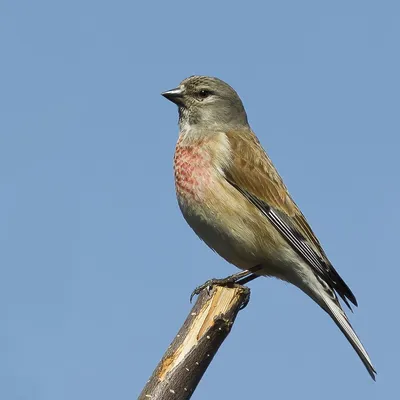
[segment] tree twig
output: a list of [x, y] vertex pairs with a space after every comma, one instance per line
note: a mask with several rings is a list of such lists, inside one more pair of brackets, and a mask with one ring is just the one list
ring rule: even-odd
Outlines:
[[203, 375], [221, 345], [228, 335], [239, 311], [248, 302], [250, 291], [247, 287], [236, 285], [232, 287], [214, 286], [210, 293], [206, 290], [202, 291], [183, 325], [169, 347], [139, 396], [138, 400], [185, 400], [191, 397]]

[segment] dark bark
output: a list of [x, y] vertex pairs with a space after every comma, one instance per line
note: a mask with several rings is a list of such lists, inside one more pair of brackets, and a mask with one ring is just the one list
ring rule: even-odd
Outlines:
[[239, 311], [247, 303], [250, 293], [248, 288], [238, 285], [231, 287], [216, 286], [210, 292], [203, 290], [198, 297], [196, 302], [183, 325], [169, 347], [144, 388], [138, 399], [143, 400], [151, 399], [156, 400], [185, 400], [191, 397], [203, 375], [219, 348], [228, 335]]

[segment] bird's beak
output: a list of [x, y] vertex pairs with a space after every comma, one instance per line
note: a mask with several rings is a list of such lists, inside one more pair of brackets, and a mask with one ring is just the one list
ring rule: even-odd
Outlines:
[[172, 102], [178, 105], [182, 105], [183, 99], [183, 91], [180, 87], [166, 91], [160, 94]]

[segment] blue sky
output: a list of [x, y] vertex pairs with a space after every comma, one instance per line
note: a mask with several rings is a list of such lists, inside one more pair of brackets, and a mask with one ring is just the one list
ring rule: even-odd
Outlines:
[[0, 5], [1, 90], [0, 106], [0, 398], [9, 400], [120, 399], [135, 399], [189, 311], [189, 295], [194, 287], [211, 277], [223, 277], [237, 270], [213, 254], [190, 230], [182, 218], [175, 199], [171, 161], [177, 136], [177, 108], [160, 96], [160, 92], [176, 86], [184, 78], [193, 74], [215, 75], [231, 84], [241, 95], [253, 127], [324, 246], [333, 264], [356, 294], [360, 306], [350, 318], [379, 371], [374, 385], [357, 357], [328, 316], [296, 289], [276, 280], [261, 279], [251, 284], [252, 298], [202, 380], [192, 399], [294, 398], [320, 399], [353, 398], [374, 399], [394, 398], [398, 393], [398, 359], [400, 355], [398, 228], [400, 224], [399, 195], [400, 24], [399, 2], [347, 1], [216, 2], [48, 1], [4, 1]]

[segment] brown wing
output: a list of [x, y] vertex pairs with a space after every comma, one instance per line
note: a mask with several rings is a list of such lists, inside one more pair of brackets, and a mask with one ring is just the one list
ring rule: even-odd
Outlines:
[[232, 162], [225, 172], [227, 180], [263, 213], [296, 251], [303, 257], [318, 276], [335, 289], [347, 304], [346, 298], [350, 300], [353, 304], [357, 305], [354, 295], [330, 263], [323, 249], [303, 215], [289, 194], [280, 176], [256, 137], [252, 132], [228, 132], [227, 136], [232, 150]]

